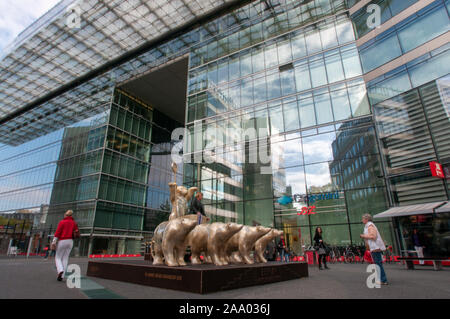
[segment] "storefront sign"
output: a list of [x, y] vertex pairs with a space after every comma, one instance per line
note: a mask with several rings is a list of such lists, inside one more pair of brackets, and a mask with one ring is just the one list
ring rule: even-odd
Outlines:
[[444, 171], [441, 164], [440, 164], [436, 162], [429, 162], [430, 167], [432, 175], [432, 176], [444, 179], [445, 178]]
[[301, 202], [308, 203], [309, 201], [310, 205], [318, 200], [322, 200], [339, 199], [339, 192], [328, 192], [330, 193], [326, 193], [307, 195], [303, 195], [297, 194], [293, 195], [295, 203], [303, 203]]
[[277, 199], [277, 202], [282, 205], [287, 205], [293, 202], [296, 203], [312, 204], [319, 200], [323, 200], [338, 199], [340, 198], [339, 193], [340, 192], [331, 192], [329, 193], [315, 194], [311, 195], [299, 194], [294, 194], [292, 197], [290, 196], [285, 195]]
[[303, 207], [302, 206], [301, 211], [298, 212], [297, 215], [312, 215], [316, 214], [316, 210], [315, 212], [316, 206], [310, 206], [308, 207]]

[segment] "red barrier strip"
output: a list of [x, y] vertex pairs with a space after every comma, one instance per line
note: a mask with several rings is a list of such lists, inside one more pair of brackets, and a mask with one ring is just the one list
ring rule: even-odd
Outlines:
[[102, 254], [100, 255], [89, 255], [89, 258], [115, 258], [132, 257], [141, 257], [141, 254]]

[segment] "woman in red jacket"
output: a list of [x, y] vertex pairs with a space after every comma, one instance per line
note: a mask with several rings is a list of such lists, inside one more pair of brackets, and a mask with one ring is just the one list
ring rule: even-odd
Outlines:
[[73, 245], [73, 237], [79, 237], [79, 230], [77, 225], [72, 217], [73, 211], [69, 209], [65, 214], [65, 218], [61, 221], [60, 221], [56, 230], [52, 244], [54, 248], [56, 245], [56, 254], [55, 261], [57, 269], [58, 275], [57, 280], [61, 282], [64, 277], [64, 275], [67, 268], [69, 258]]

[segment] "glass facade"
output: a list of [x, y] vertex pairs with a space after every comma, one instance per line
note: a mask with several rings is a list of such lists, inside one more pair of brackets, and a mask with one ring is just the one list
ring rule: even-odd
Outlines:
[[[290, 248], [299, 255], [310, 243], [315, 227], [323, 227], [325, 241], [333, 245], [360, 244], [361, 216], [366, 213], [377, 214], [392, 206], [449, 200], [449, 181], [433, 178], [427, 166], [430, 160], [450, 166], [448, 77], [450, 48], [445, 36], [449, 30], [449, 0], [436, 0], [425, 6], [416, 0], [379, 0], [369, 2], [380, 7], [382, 32], [375, 34], [367, 22], [371, 17], [366, 4], [356, 11], [351, 9], [361, 1], [329, 1], [257, 0], [231, 6], [227, 11], [216, 13], [171, 35], [72, 88], [2, 123], [0, 130], [0, 213], [28, 210], [40, 213], [47, 232], [52, 233], [65, 210], [73, 208], [83, 236], [76, 245], [79, 254], [139, 252], [142, 244], [161, 221], [167, 220], [170, 209], [168, 183], [175, 179], [186, 186], [198, 186], [203, 193], [206, 212], [214, 221], [230, 221], [252, 225], [258, 224], [284, 229]], [[189, 59], [184, 96], [184, 120], [175, 120], [164, 108], [122, 88], [124, 84], [149, 74], [180, 58]], [[10, 103], [31, 102], [5, 82], [5, 90], [0, 90], [0, 120], [10, 113]], [[182, 143], [184, 161], [175, 177], [170, 168], [172, 149], [178, 142], [171, 134], [177, 128], [186, 128]], [[391, 220], [380, 220], [377, 224], [386, 242], [399, 249], [403, 246], [400, 228], [395, 228]], [[83, 28], [77, 41], [84, 41], [93, 54], [79, 57], [97, 67], [102, 59], [95, 59], [98, 46], [87, 42], [95, 31]], [[66, 77], [39, 74], [37, 81], [56, 89], [84, 72]], [[110, 61], [116, 53], [129, 51], [112, 40], [106, 61]], [[141, 31], [135, 42], [150, 36], [146, 27], [129, 28]], [[103, 41], [115, 35], [103, 33]], [[41, 96], [43, 86], [33, 92]], [[170, 29], [153, 29], [162, 34]], [[6, 89], [12, 90], [9, 98], [5, 95]], [[11, 63], [9, 55], [2, 62]]]

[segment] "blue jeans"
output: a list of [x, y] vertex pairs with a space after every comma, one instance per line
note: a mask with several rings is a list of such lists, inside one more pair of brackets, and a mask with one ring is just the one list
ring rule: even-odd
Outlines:
[[289, 262], [289, 253], [286, 253], [284, 249], [282, 249], [281, 252], [281, 259], [282, 263], [284, 259], [285, 262]]
[[385, 272], [383, 266], [383, 260], [382, 253], [380, 252], [371, 252], [372, 258], [375, 264], [379, 266], [380, 270], [380, 281], [384, 283], [388, 281], [387, 280]]

